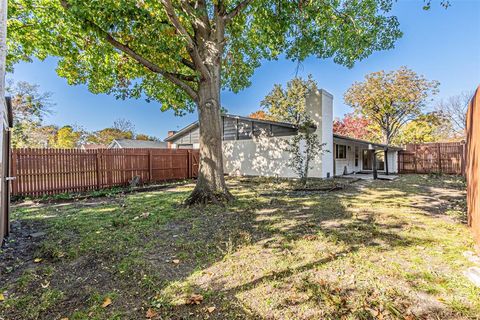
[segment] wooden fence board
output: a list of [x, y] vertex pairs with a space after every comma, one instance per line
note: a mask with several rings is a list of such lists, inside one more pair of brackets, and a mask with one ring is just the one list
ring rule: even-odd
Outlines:
[[467, 115], [466, 127], [467, 135], [466, 156], [467, 160], [466, 167], [467, 189], [468, 224], [472, 229], [477, 245], [478, 252], [480, 253], [480, 120], [480, 85], [476, 91], [469, 104]]
[[191, 157], [198, 159], [199, 155], [198, 150], [154, 149], [105, 149], [91, 150], [69, 149], [26, 149], [14, 149], [12, 153], [12, 175], [16, 177], [12, 184], [12, 195], [33, 196], [71, 192], [81, 192], [96, 189], [127, 185], [136, 176], [140, 177], [140, 183], [147, 183], [194, 178], [198, 173], [198, 161], [190, 161]]
[[398, 153], [398, 173], [438, 173], [464, 175], [465, 173], [465, 142], [454, 142], [452, 143], [436, 143], [410, 144], [406, 146], [406, 150], [403, 150]]

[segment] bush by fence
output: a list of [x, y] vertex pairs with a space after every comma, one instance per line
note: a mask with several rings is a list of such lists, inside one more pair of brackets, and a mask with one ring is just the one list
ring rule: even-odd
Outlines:
[[199, 155], [198, 150], [178, 149], [101, 149], [91, 150], [69, 149], [26, 149], [13, 149], [11, 166], [12, 174], [16, 178], [12, 183], [12, 195], [31, 196], [37, 196], [70, 192], [79, 192], [110, 187], [127, 185], [134, 177], [138, 176], [141, 183], [148, 183], [193, 178], [197, 176]]
[[399, 173], [435, 173], [465, 175], [465, 142], [453, 142], [451, 143], [436, 143], [410, 144], [406, 146], [406, 150], [403, 150], [398, 153], [398, 169]]

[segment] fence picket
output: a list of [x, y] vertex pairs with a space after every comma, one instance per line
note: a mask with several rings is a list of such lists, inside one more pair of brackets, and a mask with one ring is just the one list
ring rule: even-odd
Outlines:
[[198, 170], [198, 160], [199, 154], [198, 150], [152, 149], [118, 149], [114, 150], [106, 149], [90, 150], [68, 149], [41, 149], [25, 148], [23, 149], [14, 149], [11, 154], [12, 159], [11, 174], [17, 178], [12, 183], [12, 195], [31, 196], [37, 196], [69, 192], [73, 192], [127, 185], [133, 177], [139, 176], [142, 183], [151, 183], [169, 180], [178, 180], [196, 177]]

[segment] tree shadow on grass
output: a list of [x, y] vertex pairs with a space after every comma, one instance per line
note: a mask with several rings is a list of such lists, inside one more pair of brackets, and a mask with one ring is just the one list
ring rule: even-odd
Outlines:
[[[350, 206], [363, 201], [354, 189], [336, 193], [316, 193], [293, 197], [281, 195], [275, 200], [258, 196], [264, 186], [254, 181], [236, 182], [233, 188], [239, 200], [226, 208], [214, 206], [187, 210], [175, 205], [186, 193], [173, 194], [173, 198], [162, 192], [131, 196], [128, 201], [115, 203], [114, 212], [90, 205], [75, 214], [90, 215], [92, 221], [74, 220], [73, 212], [61, 215], [62, 222], [54, 225], [65, 235], [73, 230], [86, 233], [70, 240], [63, 238], [56, 243], [71, 251], [69, 257], [56, 260], [46, 259], [45, 264], [56, 270], [48, 279], [50, 286], [63, 292], [63, 296], [30, 318], [19, 310], [8, 310], [6, 319], [55, 318], [76, 313], [81, 318], [95, 316], [101, 319], [112, 317], [118, 312], [125, 319], [143, 318], [147, 309], [152, 307], [162, 319], [214, 318], [221, 319], [265, 319], [274, 317], [269, 311], [262, 308], [246, 296], [265, 285], [284, 285], [291, 277], [318, 269], [363, 248], [371, 248], [379, 252], [426, 243], [430, 240], [400, 233], [408, 222], [392, 217], [387, 221], [379, 220], [374, 209], [364, 208], [355, 212]], [[308, 306], [316, 292], [323, 292], [325, 299], [330, 295], [340, 299], [338, 307], [325, 305], [327, 315], [337, 315], [349, 311], [343, 306], [342, 297], [349, 297], [356, 288], [339, 293], [330, 282], [314, 283], [304, 285], [313, 293], [303, 300], [282, 301], [277, 308], [294, 302], [300, 306]], [[42, 297], [41, 276], [28, 285], [32, 297]], [[199, 305], [185, 304], [191, 294], [201, 294], [204, 299]], [[388, 201], [392, 195], [382, 195], [382, 190], [378, 189], [379, 193], [374, 196], [374, 201]], [[256, 293], [255, 298], [259, 303], [269, 299], [269, 292]], [[393, 186], [381, 184], [378, 188], [385, 188], [384, 192], [402, 193]], [[108, 294], [114, 302], [107, 308], [101, 308], [102, 301]]]

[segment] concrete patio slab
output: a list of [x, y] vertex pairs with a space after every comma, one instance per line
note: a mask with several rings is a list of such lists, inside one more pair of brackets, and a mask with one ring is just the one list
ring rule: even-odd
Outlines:
[[[358, 179], [367, 180], [373, 180], [373, 173], [353, 173], [355, 174], [350, 174], [341, 176], [341, 177], [346, 178]], [[380, 174], [379, 172], [378, 177], [378, 179], [381, 180], [394, 180], [398, 178], [398, 175], [388, 174], [390, 175]]]

